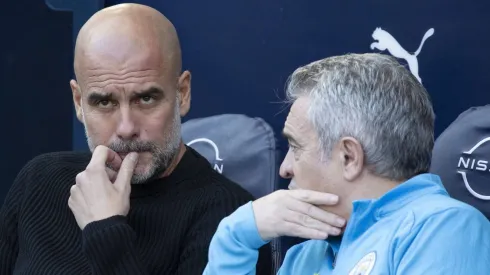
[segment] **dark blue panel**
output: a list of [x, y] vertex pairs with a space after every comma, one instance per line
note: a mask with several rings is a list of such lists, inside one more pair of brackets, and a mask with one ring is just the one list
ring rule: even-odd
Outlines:
[[[73, 25], [72, 37], [73, 43], [71, 49], [73, 49], [75, 44], [78, 33], [85, 22], [97, 11], [104, 7], [104, 0], [45, 0], [47, 6], [56, 11], [73, 11]], [[86, 143], [83, 126], [76, 117], [74, 108], [72, 108], [73, 117], [72, 122], [72, 131], [73, 135], [72, 142], [72, 146], [74, 150], [88, 150], [88, 147]], [[73, 67], [72, 72], [73, 74]]]
[[2, 31], [0, 50], [0, 142], [2, 149], [0, 156], [0, 172], [2, 179], [0, 186], [0, 202], [2, 201], [15, 177], [21, 168], [28, 160], [41, 153], [71, 149], [72, 129], [72, 108], [69, 81], [71, 77], [72, 43], [71, 13], [51, 11], [42, 0], [10, 0], [1, 2], [0, 13], [0, 23]]
[[[51, 8], [55, 10], [66, 10], [73, 11], [73, 28], [72, 35], [73, 43], [72, 48], [74, 48], [77, 36], [79, 31], [83, 25], [93, 14], [99, 10], [104, 7], [104, 0], [45, 0], [47, 5]], [[74, 150], [88, 150], [84, 133], [83, 126], [76, 117], [74, 107], [73, 110], [73, 119], [72, 130], [73, 134], [72, 145]]]

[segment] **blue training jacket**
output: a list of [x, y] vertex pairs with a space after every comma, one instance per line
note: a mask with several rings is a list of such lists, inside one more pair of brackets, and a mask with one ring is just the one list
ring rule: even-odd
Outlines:
[[[341, 241], [310, 240], [292, 247], [287, 253], [278, 274], [283, 275], [313, 275], [334, 274], [345, 275], [392, 274], [415, 275], [420, 274], [429, 275], [490, 275], [490, 222], [477, 210], [471, 206], [450, 198], [442, 185], [439, 177], [432, 174], [423, 174], [406, 181], [376, 200], [361, 200], [353, 203], [353, 211]], [[258, 249], [266, 243], [259, 235], [256, 225], [251, 202], [237, 209], [234, 213], [222, 220], [211, 242], [209, 250], [209, 261], [203, 274], [208, 275], [236, 275], [255, 274], [255, 267], [258, 257]]]

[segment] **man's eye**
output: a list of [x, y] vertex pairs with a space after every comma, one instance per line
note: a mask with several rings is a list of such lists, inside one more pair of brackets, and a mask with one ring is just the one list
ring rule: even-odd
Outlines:
[[149, 96], [144, 96], [140, 98], [141, 102], [144, 104], [148, 104], [153, 103], [154, 100], [153, 97]]
[[101, 100], [98, 102], [97, 103], [98, 106], [106, 108], [106, 107], [110, 107], [111, 103], [109, 100]]

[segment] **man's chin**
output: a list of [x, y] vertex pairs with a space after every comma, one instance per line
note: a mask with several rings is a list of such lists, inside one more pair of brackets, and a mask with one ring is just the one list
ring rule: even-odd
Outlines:
[[149, 164], [137, 164], [133, 173], [133, 176], [131, 182], [133, 184], [138, 184], [145, 183], [159, 177], [163, 171], [160, 171], [156, 166]]
[[152, 177], [152, 171], [149, 171], [152, 169], [149, 169], [148, 165], [139, 164], [138, 163], [133, 172], [133, 179], [148, 179]]
[[148, 182], [152, 177], [152, 175], [150, 175], [147, 173], [140, 174], [136, 173], [132, 176], [131, 180], [131, 184], [142, 184]]
[[137, 164], [133, 172], [134, 175], [142, 176], [149, 173], [148, 165], [142, 164]]

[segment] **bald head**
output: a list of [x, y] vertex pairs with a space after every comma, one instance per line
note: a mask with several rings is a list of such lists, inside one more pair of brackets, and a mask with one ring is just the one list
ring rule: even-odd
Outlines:
[[104, 9], [93, 15], [81, 29], [77, 38], [74, 65], [77, 80], [70, 80], [77, 117], [84, 124], [88, 145], [91, 150], [100, 145], [106, 146], [118, 153], [139, 152], [139, 157], [132, 183], [142, 183], [162, 173], [168, 173], [181, 150], [185, 150], [180, 135], [180, 118], [186, 115], [190, 108], [191, 90], [191, 74], [187, 71], [181, 72], [181, 51], [175, 28], [161, 13], [149, 7], [135, 4], [123, 4]]
[[170, 73], [177, 77], [181, 70], [181, 53], [179, 41], [176, 31], [171, 22], [158, 11], [147, 6], [136, 4], [120, 4], [102, 10], [93, 15], [80, 30], [76, 41], [74, 66], [77, 79], [83, 82], [87, 69], [98, 68], [102, 69], [106, 66], [123, 70], [129, 67], [138, 65], [150, 70], [159, 70], [166, 73]]

